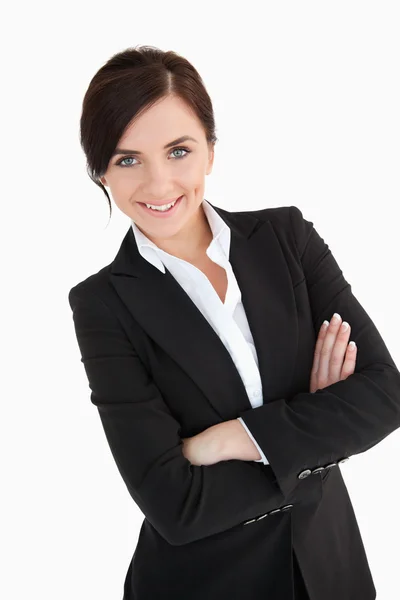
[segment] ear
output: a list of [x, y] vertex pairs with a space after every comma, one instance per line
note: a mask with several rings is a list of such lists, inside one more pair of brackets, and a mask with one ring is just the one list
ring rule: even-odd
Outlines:
[[214, 159], [214, 145], [209, 151], [209, 156], [207, 166], [206, 175], [209, 175], [212, 171]]
[[100, 181], [104, 186], [108, 186], [107, 179], [106, 181], [105, 177], [100, 177]]

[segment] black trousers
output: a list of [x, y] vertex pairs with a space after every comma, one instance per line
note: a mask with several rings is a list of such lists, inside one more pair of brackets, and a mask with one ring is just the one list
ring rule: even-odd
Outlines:
[[295, 600], [310, 600], [309, 596], [306, 589], [305, 585], [299, 566], [296, 556], [295, 556], [294, 551], [292, 555], [293, 557], [294, 581]]

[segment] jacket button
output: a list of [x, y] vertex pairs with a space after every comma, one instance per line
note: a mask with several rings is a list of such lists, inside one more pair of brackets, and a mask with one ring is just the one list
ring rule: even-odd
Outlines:
[[256, 519], [258, 521], [266, 517], [266, 515], [267, 517], [269, 513], [267, 513], [261, 516]]
[[310, 475], [311, 474], [311, 470], [309, 469], [305, 469], [307, 470], [303, 470], [298, 476], [298, 479], [304, 479]]
[[338, 465], [337, 464], [336, 462], [332, 462], [334, 463], [330, 463], [324, 467], [326, 468], [324, 469], [329, 469]]
[[315, 469], [312, 472], [312, 474], [317, 474], [325, 470], [325, 467], [319, 467]]
[[350, 459], [348, 458], [350, 457], [346, 457], [344, 458], [339, 460], [338, 463], [338, 464], [342, 464]]

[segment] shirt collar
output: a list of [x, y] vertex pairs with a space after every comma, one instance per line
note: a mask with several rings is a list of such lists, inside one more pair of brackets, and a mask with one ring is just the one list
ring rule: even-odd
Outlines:
[[[205, 198], [201, 204], [211, 229], [213, 235], [213, 239], [207, 249], [207, 254], [213, 245], [218, 244], [227, 260], [229, 256], [231, 233], [230, 228]], [[165, 268], [162, 260], [169, 257], [177, 258], [161, 249], [144, 234], [137, 226], [135, 222], [131, 218], [131, 224], [135, 238], [138, 250], [142, 257], [165, 274]]]

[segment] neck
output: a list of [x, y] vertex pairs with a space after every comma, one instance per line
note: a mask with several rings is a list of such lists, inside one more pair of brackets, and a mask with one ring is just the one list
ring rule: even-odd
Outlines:
[[163, 240], [151, 240], [161, 249], [176, 257], [190, 262], [199, 261], [206, 255], [205, 253], [212, 240], [213, 236], [209, 223], [201, 205], [193, 217], [193, 219], [188, 223], [183, 232], [178, 232], [177, 236]]

